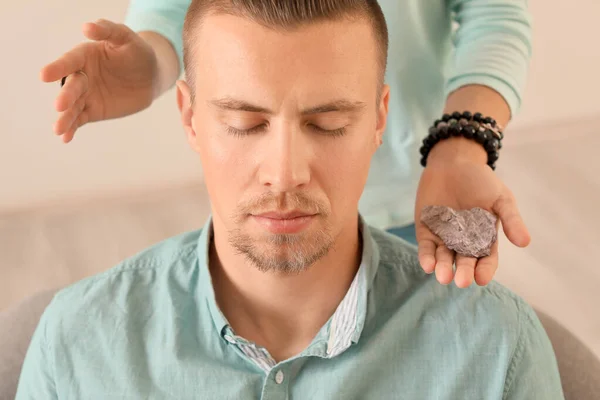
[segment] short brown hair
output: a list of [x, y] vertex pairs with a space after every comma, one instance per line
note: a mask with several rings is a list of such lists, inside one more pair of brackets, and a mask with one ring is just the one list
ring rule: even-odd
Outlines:
[[187, 78], [193, 89], [193, 74], [192, 67], [194, 36], [202, 18], [209, 14], [216, 15], [223, 14], [247, 18], [266, 27], [275, 29], [292, 30], [308, 24], [325, 21], [348, 19], [353, 20], [364, 18], [368, 20], [372, 26], [377, 43], [381, 70], [380, 83], [383, 82], [387, 62], [388, 42], [388, 33], [385, 18], [377, 0], [193, 0], [188, 9], [184, 23], [183, 31], [184, 57], [184, 66]]

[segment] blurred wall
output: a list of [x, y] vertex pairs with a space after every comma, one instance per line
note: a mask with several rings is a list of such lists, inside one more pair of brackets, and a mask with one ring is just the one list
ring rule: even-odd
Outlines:
[[[175, 185], [201, 179], [200, 162], [186, 144], [175, 101], [175, 93], [172, 89], [149, 109], [132, 117], [85, 126], [68, 146], [52, 133], [52, 125], [56, 118], [53, 103], [59, 84], [42, 84], [38, 78], [40, 68], [84, 39], [81, 30], [82, 23], [100, 18], [122, 21], [127, 5], [125, 0], [86, 1], [66, 0], [43, 1], [22, 0], [18, 2], [3, 1], [0, 11], [0, 45], [2, 50], [0, 112], [0, 212], [37, 205], [135, 190], [142, 191], [171, 184]], [[571, 3], [560, 0], [531, 0], [530, 5], [534, 18], [534, 55], [522, 112], [511, 125], [512, 129], [600, 115], [600, 77], [600, 54], [598, 50], [600, 3], [596, 0], [581, 0]]]

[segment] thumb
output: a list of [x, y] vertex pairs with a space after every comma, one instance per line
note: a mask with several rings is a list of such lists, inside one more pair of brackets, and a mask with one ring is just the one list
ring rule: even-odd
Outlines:
[[512, 193], [508, 192], [504, 194], [494, 203], [493, 210], [499, 217], [503, 227], [503, 230], [508, 239], [515, 245], [519, 247], [525, 247], [529, 245], [531, 239], [527, 228], [522, 218], [517, 206], [516, 201]]
[[93, 23], [85, 23], [82, 29], [85, 36], [89, 39], [96, 41], [107, 41], [116, 46], [125, 44], [131, 37], [133, 31], [123, 24], [117, 24], [111, 21], [101, 19]]

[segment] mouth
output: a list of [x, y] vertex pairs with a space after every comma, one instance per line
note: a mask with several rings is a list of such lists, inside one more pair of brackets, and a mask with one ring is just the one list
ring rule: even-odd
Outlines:
[[268, 212], [251, 215], [252, 219], [258, 223], [263, 229], [275, 234], [290, 234], [299, 233], [307, 228], [313, 221], [317, 215], [317, 214], [294, 210], [293, 211], [281, 212]]
[[265, 218], [276, 220], [290, 220], [298, 218], [309, 217], [317, 214], [300, 211], [292, 210], [294, 211], [282, 212], [269, 212], [258, 214], [253, 215], [254, 217]]

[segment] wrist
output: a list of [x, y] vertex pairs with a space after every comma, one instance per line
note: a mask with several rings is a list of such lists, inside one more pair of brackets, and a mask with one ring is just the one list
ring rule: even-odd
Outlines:
[[153, 100], [160, 96], [174, 85], [179, 75], [179, 62], [176, 51], [168, 40], [158, 33], [150, 31], [139, 32], [139, 36], [150, 46], [152, 53], [152, 78]]
[[509, 122], [511, 118], [511, 113], [508, 104], [502, 96], [492, 88], [483, 85], [471, 84], [462, 87], [451, 93], [447, 99], [446, 104], [444, 109], [444, 113], [451, 113], [457, 110], [475, 110], [484, 115], [493, 117], [499, 125], [505, 127]]
[[152, 86], [152, 101], [156, 100], [159, 97], [166, 91], [163, 74], [161, 74], [161, 68], [159, 58], [155, 50], [151, 45], [152, 51], [152, 80], [151, 84]]
[[[456, 111], [451, 114], [444, 114], [440, 120], [436, 120], [429, 130], [429, 134], [423, 141], [423, 146], [419, 149], [422, 156], [421, 165], [426, 167], [432, 149], [436, 149], [434, 154], [435, 162], [463, 161], [478, 162], [485, 152], [487, 164], [493, 171], [499, 156], [498, 150], [502, 147], [501, 141], [504, 136], [501, 129], [493, 118], [485, 117], [478, 112], [474, 114], [466, 110], [462, 113]], [[477, 150], [476, 145], [480, 145], [481, 150]]]
[[488, 160], [488, 154], [481, 144], [463, 137], [451, 137], [436, 144], [431, 150], [426, 161], [428, 165], [439, 165], [443, 166], [450, 163], [461, 162], [471, 162], [479, 164], [486, 165]]

